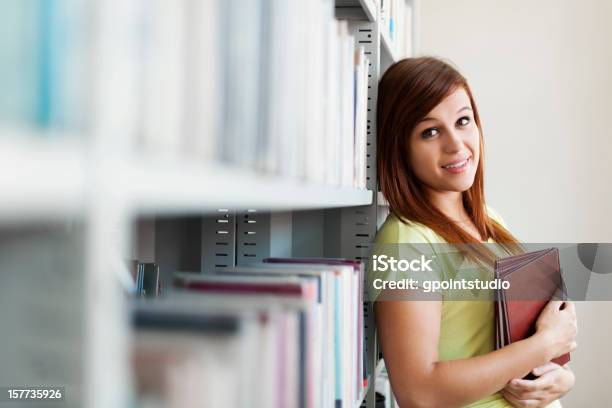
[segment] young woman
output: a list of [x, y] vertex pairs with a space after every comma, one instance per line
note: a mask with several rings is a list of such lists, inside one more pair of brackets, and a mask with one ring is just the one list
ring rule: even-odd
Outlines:
[[[379, 85], [377, 120], [378, 176], [382, 192], [389, 203], [391, 213], [376, 237], [377, 244], [495, 243], [506, 249], [517, 242], [500, 217], [485, 205], [483, 174], [483, 139], [479, 115], [466, 79], [447, 63], [434, 58], [415, 58], [400, 61], [387, 70]], [[560, 407], [558, 399], [574, 385], [574, 376], [569, 368], [550, 363], [552, 359], [574, 350], [577, 329], [574, 305], [569, 302], [551, 301], [540, 315], [534, 335], [496, 351], [494, 345], [494, 303], [490, 301], [447, 301], [439, 292], [430, 300], [376, 300], [375, 312], [381, 346], [394, 394], [401, 407], [467, 407], [490, 408], [513, 407]], [[532, 380], [522, 379], [530, 373], [538, 378]], [[382, 294], [393, 290], [383, 289]]]

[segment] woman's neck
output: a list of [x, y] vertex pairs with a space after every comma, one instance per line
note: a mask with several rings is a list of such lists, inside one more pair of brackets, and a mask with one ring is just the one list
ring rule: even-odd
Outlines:
[[430, 202], [440, 211], [465, 232], [473, 237], [479, 242], [484, 242], [483, 238], [469, 216], [463, 204], [462, 193], [458, 192], [452, 192], [448, 191], [444, 192], [429, 190], [428, 193]]
[[461, 192], [447, 191], [442, 192], [434, 190], [428, 190], [428, 196], [431, 203], [435, 207], [451, 220], [459, 223], [469, 221], [469, 216], [464, 206]]

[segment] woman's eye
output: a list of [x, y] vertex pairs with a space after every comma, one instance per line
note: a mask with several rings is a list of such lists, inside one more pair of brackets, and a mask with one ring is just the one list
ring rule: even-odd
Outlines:
[[461, 126], [465, 126], [469, 124], [470, 122], [470, 118], [469, 116], [466, 116], [459, 118], [457, 122], [457, 125]]
[[428, 128], [421, 133], [421, 135], [423, 139], [427, 139], [435, 136], [439, 133], [438, 129], [434, 128]]

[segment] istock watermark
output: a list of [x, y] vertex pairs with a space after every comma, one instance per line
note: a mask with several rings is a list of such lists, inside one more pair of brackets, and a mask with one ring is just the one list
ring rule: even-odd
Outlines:
[[[470, 244], [427, 243], [375, 244], [361, 256], [368, 261], [366, 276], [366, 300], [371, 301], [381, 300], [380, 295], [392, 289], [395, 300], [404, 293], [410, 297], [417, 293], [428, 293], [435, 292], [445, 300], [495, 300], [499, 290], [507, 290], [511, 275], [507, 274], [508, 258], [514, 257], [513, 266], [527, 267], [525, 262], [533, 262], [528, 267], [533, 272], [516, 281], [521, 285], [512, 284], [512, 289], [505, 294], [508, 301], [517, 300], [538, 301], [548, 299], [549, 282], [540, 276], [548, 276], [537, 271], [552, 267], [546, 263], [551, 258], [531, 258], [528, 254], [553, 248], [558, 252], [557, 273], [558, 278], [556, 296], [575, 301], [612, 301], [612, 243], [520, 243], [511, 248], [492, 243]], [[485, 262], [475, 262], [472, 255], [479, 253], [490, 254]]]
[[372, 255], [373, 271], [375, 272], [398, 271], [404, 272], [409, 271], [433, 272], [431, 265], [432, 259], [426, 259], [425, 255], [421, 255], [419, 259], [396, 259], [392, 256], [382, 255]]

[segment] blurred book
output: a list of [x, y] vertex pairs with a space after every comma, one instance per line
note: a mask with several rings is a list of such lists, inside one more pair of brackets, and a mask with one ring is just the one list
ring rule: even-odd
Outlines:
[[0, 36], [0, 124], [74, 131], [79, 134], [93, 128], [123, 135], [120, 144], [147, 158], [224, 164], [290, 179], [335, 186], [364, 188], [364, 158], [367, 141], [364, 136], [367, 119], [367, 61], [362, 51], [355, 55], [356, 43], [347, 22], [334, 19], [334, 2], [322, 0], [289, 2], [278, 0], [175, 0], [137, 0], [120, 7], [117, 2], [90, 3], [84, 0], [8, 0], [0, 17], [4, 35]]
[[[260, 269], [276, 266], [281, 272], [283, 268], [288, 269], [293, 273], [305, 273], [309, 270], [317, 271], [312, 273], [320, 273], [333, 274], [335, 281], [335, 300], [333, 308], [335, 327], [335, 332], [331, 332], [334, 339], [336, 401], [344, 405], [356, 400], [364, 388], [368, 386], [369, 371], [366, 364], [367, 358], [365, 347], [365, 333], [363, 299], [364, 268], [362, 262], [339, 258], [265, 258], [264, 265]], [[240, 271], [245, 268], [235, 268]], [[352, 377], [349, 373], [356, 373]], [[346, 322], [351, 322], [347, 327]]]
[[[136, 302], [132, 315], [132, 321], [136, 331], [133, 347], [132, 360], [136, 380], [138, 401], [144, 406], [199, 407], [258, 407], [275, 406], [275, 393], [257, 393], [261, 389], [272, 390], [278, 378], [277, 365], [274, 356], [274, 347], [281, 330], [282, 321], [274, 309], [261, 307], [236, 309], [232, 307], [224, 308], [222, 301], [212, 305], [192, 297], [176, 295], [170, 298]], [[259, 372], [271, 372], [274, 376], [262, 378], [256, 377]]]
[[383, 36], [389, 41], [394, 55], [399, 59], [412, 56], [412, 3], [405, 0], [380, 0], [379, 17], [379, 26]]
[[131, 285], [134, 287], [128, 291], [138, 297], [158, 297], [161, 293], [162, 284], [160, 277], [159, 266], [154, 263], [145, 263], [134, 260], [128, 260], [126, 264], [130, 277], [132, 280]]
[[133, 363], [138, 385], [138, 397], [140, 401], [153, 401], [164, 406], [251, 407], [305, 407], [303, 390], [299, 388], [304, 380], [304, 356], [303, 349], [306, 345], [307, 328], [306, 324], [307, 302], [297, 297], [246, 293], [235, 294], [203, 290], [187, 291], [175, 290], [169, 297], [135, 302], [132, 320], [137, 333], [133, 349]]
[[248, 294], [271, 295], [305, 300], [307, 307], [301, 324], [305, 324], [300, 343], [299, 375], [298, 379], [299, 401], [303, 402], [305, 407], [314, 407], [315, 392], [314, 385], [315, 380], [313, 363], [315, 350], [313, 346], [317, 332], [313, 329], [315, 322], [315, 307], [317, 287], [317, 283], [314, 279], [294, 277], [247, 276], [203, 275], [187, 273], [175, 274], [174, 284], [178, 287], [204, 293]]
[[[108, 59], [119, 58], [117, 77], [99, 77], [99, 88], [105, 89], [120, 80], [134, 89], [122, 102], [131, 106], [110, 115], [121, 115], [128, 135], [134, 135], [131, 145], [145, 156], [220, 163], [286, 178], [336, 186], [363, 188], [363, 158], [367, 141], [362, 137], [367, 121], [363, 108], [367, 103], [367, 77], [364, 72], [368, 65], [363, 52], [357, 60], [354, 53], [356, 44], [346, 21], [334, 20], [334, 2], [322, 0], [289, 2], [277, 0], [210, 0], [202, 1], [188, 0], [144, 2], [140, 0], [121, 15], [128, 39], [111, 38], [121, 52], [109, 55]], [[112, 31], [115, 20], [102, 18], [100, 33]], [[102, 10], [117, 7], [113, 4], [99, 6]]]
[[174, 273], [174, 286], [208, 295], [243, 295], [276, 296], [280, 299], [291, 297], [306, 300], [303, 343], [300, 347], [301, 364], [299, 389], [305, 406], [328, 407], [354, 405], [358, 402], [359, 395], [367, 385], [368, 372], [365, 365], [364, 352], [363, 283], [363, 268], [360, 262], [338, 259], [310, 259], [270, 258], [266, 263], [245, 267], [219, 268], [212, 274], [186, 273]]
[[84, 227], [75, 225], [68, 227], [64, 224], [25, 226], [20, 228], [4, 226], [0, 230], [0, 273], [2, 280], [0, 287], [0, 319], [2, 323], [0, 355], [0, 384], [56, 384], [66, 387], [66, 397], [62, 405], [68, 407], [81, 407], [85, 405], [84, 392], [85, 342], [86, 306]]
[[142, 282], [141, 295], [147, 297], [154, 297], [159, 296], [161, 289], [161, 283], [160, 279], [159, 266], [154, 263], [145, 263], [141, 264], [142, 276], [141, 278]]
[[91, 68], [88, 49], [91, 45], [91, 32], [88, 17], [91, 6], [89, 2], [82, 0], [24, 0], [8, 0], [2, 3], [0, 46], [0, 87], [3, 91], [0, 95], [0, 122], [15, 127], [36, 127], [40, 129], [83, 130], [87, 126], [91, 80]]
[[367, 125], [368, 103], [368, 79], [370, 74], [369, 67], [369, 61], [365, 55], [365, 51], [363, 47], [359, 47], [354, 51], [355, 67], [355, 76], [354, 85], [355, 89], [354, 106], [354, 139], [353, 137], [354, 153], [353, 182], [354, 187], [365, 189], [367, 185], [367, 136], [368, 130]]

